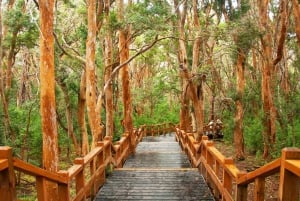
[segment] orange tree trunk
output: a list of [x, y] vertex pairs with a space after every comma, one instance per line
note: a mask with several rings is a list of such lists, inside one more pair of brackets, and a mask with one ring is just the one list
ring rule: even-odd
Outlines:
[[88, 33], [86, 45], [86, 99], [87, 111], [89, 123], [91, 129], [92, 137], [92, 148], [95, 147], [98, 140], [102, 140], [102, 134], [101, 119], [100, 112], [98, 109], [96, 91], [96, 73], [95, 69], [96, 67], [95, 62], [96, 34], [97, 30], [96, 17], [96, 0], [87, 0], [88, 12]]
[[[185, 44], [184, 39], [184, 27], [186, 15], [186, 3], [185, 5], [182, 13], [179, 12], [178, 7], [179, 5], [178, 0], [174, 0], [174, 4], [177, 14], [177, 21], [178, 31], [180, 35], [179, 41], [179, 46], [178, 57], [179, 65], [181, 69], [187, 69], [187, 56]], [[181, 95], [180, 119], [180, 128], [186, 131], [189, 127], [191, 122], [189, 120], [189, 100], [187, 96], [187, 86], [186, 88], [187, 83], [186, 79], [184, 79], [183, 71], [180, 71], [181, 83], [182, 92]]]
[[[105, 92], [106, 120], [106, 136], [113, 136], [113, 114], [114, 110], [113, 105], [113, 92], [112, 81], [111, 80]], [[105, 37], [105, 47], [104, 54], [105, 62], [104, 60], [105, 66], [105, 82], [106, 82], [110, 79], [112, 72], [112, 40], [111, 31], [107, 30]], [[108, 26], [109, 22], [109, 17], [110, 0], [106, 0], [105, 7], [105, 22]]]
[[40, 16], [40, 25], [41, 29], [40, 44], [40, 79], [41, 83], [40, 102], [40, 106], [42, 122], [43, 142], [43, 167], [47, 170], [49, 170], [54, 172], [58, 171], [58, 146], [57, 129], [56, 114], [55, 91], [55, 85], [54, 62], [54, 39], [53, 35], [54, 5], [54, 0], [45, 1], [39, 0]]
[[[188, 95], [192, 102], [194, 107], [196, 122], [196, 128], [197, 130], [195, 136], [196, 140], [200, 141], [203, 134], [203, 113], [201, 101], [199, 99], [197, 95], [197, 88], [193, 82], [191, 80], [191, 74], [188, 69], [187, 50], [186, 52], [185, 33], [184, 28], [185, 22], [187, 9], [186, 0], [183, 6], [183, 11], [181, 12], [179, 11], [178, 6], [178, 1], [174, 0], [174, 4], [176, 9], [177, 15], [177, 20], [179, 36], [179, 53], [178, 58], [180, 65], [179, 64], [181, 78], [183, 79], [182, 83], [183, 93], [181, 97], [182, 98], [181, 103], [185, 103], [184, 104], [181, 108], [182, 109], [188, 109], [188, 105], [185, 104], [187, 103], [184, 96]], [[181, 111], [180, 115], [187, 115], [187, 111]], [[187, 116], [181, 116], [181, 118], [185, 118], [189, 119], [189, 117]], [[180, 121], [185, 122], [187, 122], [187, 120], [180, 119]], [[189, 127], [190, 123], [188, 121], [189, 125], [184, 125], [185, 127]], [[196, 54], [194, 59], [197, 59], [198, 57]]]
[[295, 23], [295, 27], [296, 35], [298, 40], [298, 44], [300, 47], [300, 5], [298, 0], [292, 0], [293, 8], [293, 12]]
[[243, 116], [244, 112], [243, 107], [243, 100], [245, 85], [244, 69], [245, 55], [243, 51], [244, 50], [239, 49], [238, 54], [236, 66], [237, 86], [236, 85], [237, 91], [237, 98], [235, 102], [236, 104], [236, 111], [234, 120], [235, 124], [234, 129], [234, 133], [235, 153], [235, 157], [239, 160], [244, 160], [245, 156], [244, 155], [244, 147], [243, 126]]
[[265, 158], [269, 156], [272, 145], [275, 140], [275, 134], [276, 130], [275, 123], [275, 117], [273, 111], [274, 106], [273, 99], [273, 95], [271, 87], [271, 79], [273, 75], [274, 67], [272, 61], [272, 47], [269, 45], [272, 44], [270, 29], [268, 22], [269, 22], [267, 12], [268, 8], [269, 0], [264, 0], [259, 3], [260, 25], [262, 30], [265, 30], [265, 35], [261, 38], [261, 42], [263, 50], [263, 55], [264, 61], [262, 69], [262, 96], [264, 115], [264, 121], [263, 119], [264, 127], [263, 133], [264, 145], [264, 150], [263, 157]]
[[263, 133], [264, 141], [264, 158], [268, 157], [271, 149], [276, 141], [276, 118], [280, 119], [274, 101], [274, 91], [276, 84], [276, 75], [275, 66], [282, 60], [284, 47], [288, 24], [288, 18], [287, 9], [288, 5], [287, 0], [280, 1], [280, 18], [281, 26], [280, 31], [275, 33], [277, 37], [277, 44], [276, 58], [272, 58], [274, 54], [272, 45], [271, 24], [269, 20], [268, 10], [269, 0], [264, 0], [259, 2], [259, 6], [260, 24], [261, 30], [266, 33], [261, 37], [261, 41], [263, 52], [262, 56], [264, 61], [262, 69], [262, 95], [264, 115], [264, 129]]
[[[132, 111], [131, 92], [130, 92], [129, 71], [128, 64], [125, 64], [121, 70], [122, 86], [123, 96], [124, 112], [123, 110], [124, 118], [124, 122], [125, 132], [128, 132], [131, 136], [132, 138], [133, 132]], [[125, 61], [129, 59], [129, 46], [130, 42], [129, 38], [130, 34], [130, 30], [128, 26], [127, 28], [123, 30], [119, 30], [119, 50], [120, 64], [124, 63]], [[124, 5], [123, 0], [119, 0], [118, 9], [119, 19], [123, 19], [123, 10]], [[131, 145], [133, 145], [133, 141], [131, 139]]]
[[78, 120], [78, 124], [81, 136], [82, 141], [81, 142], [81, 153], [83, 156], [87, 154], [89, 151], [89, 146], [88, 135], [86, 125], [85, 113], [86, 99], [86, 74], [84, 70], [81, 77], [80, 87], [80, 91], [78, 97]]

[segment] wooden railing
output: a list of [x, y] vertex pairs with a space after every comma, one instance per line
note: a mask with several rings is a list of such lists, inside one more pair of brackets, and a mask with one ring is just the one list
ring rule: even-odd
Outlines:
[[235, 165], [232, 158], [228, 158], [222, 155], [214, 146], [213, 142], [208, 140], [207, 136], [203, 136], [201, 142], [195, 141], [193, 133], [187, 133], [179, 129], [176, 129], [176, 138], [184, 151], [185, 151], [189, 158], [193, 167], [197, 167], [203, 175], [208, 184], [211, 188], [216, 200], [226, 200], [246, 201], [248, 194], [248, 186], [250, 183], [254, 183], [253, 200], [257, 201], [261, 201], [265, 200], [265, 181], [267, 177], [275, 174], [279, 174], [279, 188], [278, 199], [281, 201], [286, 201], [299, 200], [300, 186], [300, 149], [296, 148], [286, 148], [282, 150], [282, 157], [261, 167], [254, 171], [247, 173], [240, 171]]
[[161, 124], [149, 125], [145, 126], [145, 132], [146, 136], [151, 136], [164, 135], [168, 133], [173, 132], [175, 131], [175, 127], [173, 123], [163, 123], [165, 124]]
[[[105, 171], [108, 166], [122, 167], [129, 154], [133, 153], [137, 145], [146, 134], [146, 126], [142, 126], [139, 128], [134, 130], [132, 134], [125, 133], [118, 142], [113, 145], [112, 138], [108, 136], [98, 143], [96, 147], [84, 157], [76, 158], [73, 165], [68, 170], [61, 170], [58, 172], [50, 172], [27, 163], [17, 158], [13, 157], [12, 148], [6, 146], [0, 147], [0, 200], [13, 201], [17, 199], [16, 191], [15, 170], [34, 177], [36, 182], [36, 187], [37, 199], [40, 201], [52, 200], [63, 201], [80, 201], [88, 199], [93, 200], [98, 190], [105, 183]], [[49, 182], [51, 185], [51, 194], [49, 194]], [[155, 131], [161, 133], [161, 130], [158, 129]], [[163, 128], [167, 128], [167, 126], [160, 125]], [[158, 128], [155, 124], [154, 128]], [[151, 126], [147, 126], [147, 128], [151, 128]]]

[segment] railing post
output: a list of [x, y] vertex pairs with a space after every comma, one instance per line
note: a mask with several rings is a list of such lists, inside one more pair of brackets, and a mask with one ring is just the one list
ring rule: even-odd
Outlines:
[[13, 164], [12, 152], [12, 148], [11, 148], [7, 146], [2, 146], [4, 147], [0, 147], [0, 159], [6, 159], [8, 162], [8, 168], [1, 171], [0, 172], [0, 191], [1, 199], [9, 201], [13, 201], [16, 200], [16, 196], [15, 179]]
[[[81, 171], [77, 174], [75, 179], [76, 181], [76, 193], [77, 193], [83, 188], [84, 188], [85, 183], [84, 176], [84, 159], [82, 158], [76, 158], [74, 162], [74, 164], [78, 165], [82, 165], [82, 167]], [[86, 196], [84, 195], [83, 199], [81, 200], [84, 201]]]
[[[247, 192], [248, 184], [244, 185], [237, 185], [236, 188], [236, 196], [235, 200], [238, 201], [247, 201]], [[245, 175], [247, 173], [243, 172], [240, 172], [239, 174], [238, 172], [237, 179]]]
[[[69, 185], [71, 184], [65, 184], [59, 183], [58, 186], [58, 193], [59, 201], [69, 201], [70, 199], [70, 187]], [[68, 171], [64, 171], [62, 170], [58, 172], [58, 174], [66, 178], [67, 182], [69, 179], [69, 173]]]
[[264, 190], [265, 192], [265, 178], [263, 177], [258, 177], [257, 179], [256, 177], [254, 184], [255, 182], [254, 198], [254, 200], [259, 201], [263, 201], [265, 200], [264, 196], [265, 194]]
[[224, 162], [223, 175], [223, 188], [227, 190], [230, 195], [232, 195], [232, 178], [231, 176], [227, 171], [225, 167], [227, 165], [232, 165], [233, 163], [233, 159], [231, 158], [225, 158]]
[[300, 181], [299, 177], [291, 172], [285, 168], [286, 160], [300, 160], [300, 150], [296, 148], [284, 148], [282, 151], [281, 164], [280, 173], [279, 194], [279, 199], [280, 201], [284, 201], [299, 200], [299, 193], [300, 193], [299, 189]]

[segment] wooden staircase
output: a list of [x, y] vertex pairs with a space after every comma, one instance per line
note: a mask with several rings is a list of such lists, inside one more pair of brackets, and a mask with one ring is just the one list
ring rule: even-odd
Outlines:
[[125, 163], [123, 168], [115, 169], [110, 177], [108, 177], [104, 185], [97, 194], [96, 201], [107, 200], [199, 200], [210, 201], [214, 199], [208, 187], [203, 178], [199, 173], [197, 169], [191, 167], [187, 157], [181, 149], [176, 141], [174, 135], [164, 135], [166, 136], [154, 137], [145, 137], [139, 144], [134, 155], [131, 155]]

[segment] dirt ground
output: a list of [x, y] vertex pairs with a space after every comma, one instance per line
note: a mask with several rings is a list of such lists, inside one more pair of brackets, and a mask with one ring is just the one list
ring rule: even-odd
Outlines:
[[[250, 172], [262, 166], [269, 162], [262, 159], [258, 159], [255, 155], [252, 155], [246, 152], [246, 159], [242, 161], [239, 161], [235, 160], [235, 164], [241, 171]], [[273, 201], [278, 200], [279, 178], [279, 173], [274, 175], [266, 178], [265, 183], [265, 201]], [[221, 141], [215, 141], [215, 146], [223, 155], [227, 157], [232, 157], [234, 160], [234, 148], [232, 144], [227, 144]], [[253, 190], [254, 192], [254, 184], [252, 183], [248, 185], [248, 201], [253, 201], [254, 199]]]

